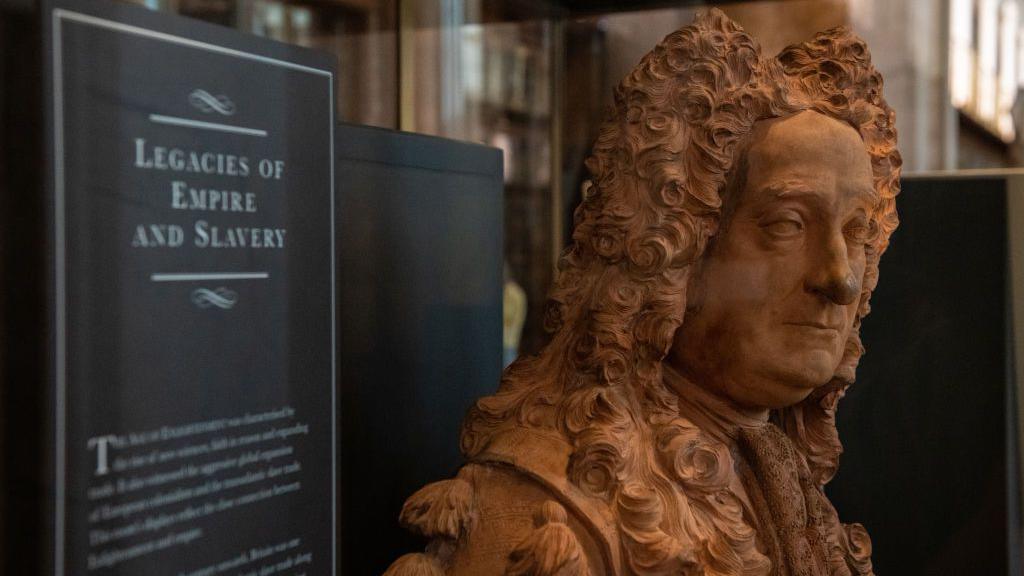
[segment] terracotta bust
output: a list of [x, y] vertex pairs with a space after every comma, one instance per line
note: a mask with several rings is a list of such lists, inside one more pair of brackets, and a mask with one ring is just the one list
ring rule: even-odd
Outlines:
[[619, 86], [587, 166], [593, 176], [577, 214], [572, 244], [563, 255], [545, 315], [552, 340], [538, 356], [520, 358], [507, 369], [497, 393], [478, 401], [465, 420], [460, 444], [468, 462], [455, 478], [428, 485], [407, 500], [400, 522], [432, 540], [425, 552], [400, 557], [387, 575], [536, 575], [685, 574], [810, 576], [872, 574], [870, 540], [862, 525], [841, 523], [822, 489], [836, 471], [841, 450], [833, 417], [863, 351], [857, 332], [877, 280], [879, 258], [897, 221], [894, 203], [901, 161], [895, 146], [894, 114], [881, 96], [882, 83], [863, 41], [844, 28], [830, 30], [766, 60], [755, 41], [722, 13], [712, 9], [662, 41]]

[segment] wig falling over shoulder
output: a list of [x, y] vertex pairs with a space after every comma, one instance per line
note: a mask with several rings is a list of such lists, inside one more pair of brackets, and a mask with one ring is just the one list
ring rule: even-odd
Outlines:
[[[833, 420], [836, 403], [852, 380], [862, 349], [857, 331], [877, 281], [878, 261], [897, 222], [895, 207], [900, 164], [892, 111], [881, 97], [882, 79], [872, 66], [865, 43], [843, 27], [821, 33], [808, 43], [788, 47], [776, 59], [763, 59], [756, 41], [720, 11], [713, 9], [698, 15], [694, 23], [667, 36], [618, 86], [587, 165], [592, 177], [576, 212], [572, 242], [560, 259], [558, 275], [547, 304], [545, 322], [552, 339], [538, 356], [520, 358], [506, 370], [497, 394], [479, 400], [463, 424], [462, 450], [472, 460], [496, 435], [519, 426], [561, 433], [573, 448], [567, 475], [582, 491], [606, 501], [619, 517], [623, 549], [631, 570], [639, 574], [658, 573], [703, 563], [725, 574], [765, 573], [768, 561], [754, 548], [753, 535], [727, 505], [707, 506], [705, 500], [688, 498], [672, 468], [672, 436], [685, 433], [673, 393], [663, 384], [661, 364], [685, 315], [687, 277], [718, 229], [728, 176], [738, 150], [756, 121], [811, 109], [848, 123], [858, 130], [871, 157], [879, 202], [872, 215], [875, 233], [870, 243], [859, 314], [844, 358], [832, 382], [807, 401], [772, 415], [807, 459], [821, 485], [833, 476], [841, 449]], [[695, 536], [715, 527], [721, 540], [696, 544]]]

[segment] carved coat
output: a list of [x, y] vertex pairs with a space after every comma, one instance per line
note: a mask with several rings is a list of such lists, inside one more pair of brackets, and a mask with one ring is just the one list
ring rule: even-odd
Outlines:
[[[408, 528], [434, 540], [424, 553], [403, 555], [388, 570], [384, 576], [470, 575], [597, 576], [641, 573], [623, 559], [620, 536], [621, 520], [604, 500], [588, 495], [568, 480], [566, 473], [572, 448], [560, 434], [519, 426], [494, 438], [488, 448], [464, 466], [456, 478], [428, 485], [407, 500], [400, 521]], [[744, 414], [666, 369], [666, 376], [681, 393], [680, 413], [694, 428], [692, 461], [697, 477], [723, 479], [722, 492], [702, 496], [716, 505], [729, 506], [737, 502], [743, 511], [737, 529], [752, 528], [761, 563], [738, 566], [734, 574], [782, 576], [871, 576], [871, 543], [862, 525], [843, 525], [819, 486], [813, 485], [807, 465], [785, 433], [763, 416]], [[702, 564], [699, 550], [685, 550], [684, 574], [723, 574]], [[730, 455], [716, 460], [715, 453]]]

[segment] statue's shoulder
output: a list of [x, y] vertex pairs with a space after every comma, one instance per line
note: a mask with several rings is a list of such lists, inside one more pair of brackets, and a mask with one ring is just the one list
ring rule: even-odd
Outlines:
[[615, 573], [614, 523], [605, 506], [583, 495], [567, 481], [565, 473], [569, 450], [560, 437], [521, 429], [497, 437], [453, 478], [427, 485], [407, 500], [400, 519], [404, 527], [433, 539], [425, 553], [404, 555], [386, 571], [386, 576], [496, 574], [545, 576], [549, 574], [591, 576]]

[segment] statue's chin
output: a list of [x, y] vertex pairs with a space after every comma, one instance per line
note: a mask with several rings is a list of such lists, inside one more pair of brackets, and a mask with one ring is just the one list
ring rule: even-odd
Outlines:
[[770, 377], [749, 377], [735, 381], [743, 383], [743, 388], [729, 391], [729, 394], [736, 403], [748, 408], [771, 409], [780, 409], [798, 404], [806, 399], [816, 390], [827, 384], [833, 376], [833, 370], [815, 370], [805, 365], [798, 369], [774, 372]]
[[778, 401], [769, 408], [776, 409], [784, 408], [798, 404], [805, 400], [819, 387], [823, 384], [810, 387], [804, 386], [795, 386], [789, 387], [789, 394], [779, 395]]
[[790, 387], [802, 391], [801, 401], [814, 390], [828, 384], [834, 376], [842, 358], [841, 353], [836, 353], [831, 350], [814, 349], [803, 351], [799, 354], [790, 355], [787, 364], [779, 367], [779, 378]]

